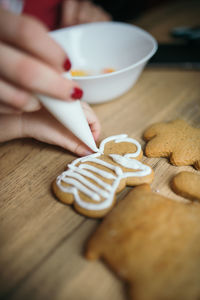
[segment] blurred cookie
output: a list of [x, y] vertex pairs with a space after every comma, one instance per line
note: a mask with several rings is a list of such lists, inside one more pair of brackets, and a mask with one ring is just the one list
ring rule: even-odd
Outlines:
[[144, 140], [149, 141], [146, 146], [145, 153], [148, 157], [169, 157], [170, 161], [173, 165], [179, 166], [188, 165], [194, 165], [195, 168], [200, 170], [200, 128], [195, 128], [189, 125], [183, 120], [178, 120], [167, 123], [158, 123], [151, 126], [144, 132]]
[[191, 203], [187, 204], [174, 201], [151, 191], [149, 187], [144, 185], [136, 187], [121, 201], [115, 207], [104, 219], [88, 242], [85, 255], [89, 259], [94, 259], [101, 258], [120, 277], [127, 283], [129, 287], [130, 299], [137, 300], [195, 300], [200, 298], [200, 233], [200, 205], [197, 203]]
[[171, 183], [171, 186], [175, 193], [176, 193], [186, 198], [188, 198], [192, 200], [199, 200], [200, 202], [200, 175], [195, 173], [183, 171], [174, 176]]
[[115, 202], [116, 194], [122, 190], [127, 185], [133, 186], [145, 183], [151, 183], [153, 179], [153, 172], [151, 168], [138, 160], [142, 158], [142, 152], [140, 144], [134, 139], [130, 138], [125, 134], [113, 136], [107, 138], [102, 141], [99, 148], [99, 152], [88, 156], [76, 159], [75, 161], [68, 165], [68, 169], [61, 174], [53, 183], [53, 191], [59, 200], [67, 204], [73, 204], [76, 210], [83, 215], [91, 217], [102, 217], [111, 209]]

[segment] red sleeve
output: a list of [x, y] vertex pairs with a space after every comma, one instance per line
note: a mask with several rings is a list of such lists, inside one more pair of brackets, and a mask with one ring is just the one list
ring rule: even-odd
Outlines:
[[25, 0], [23, 12], [24, 13], [34, 16], [47, 25], [47, 27], [51, 30], [58, 28], [59, 22], [60, 24], [61, 8], [61, 4], [62, 0], [39, 0], [41, 1], [33, 0]]

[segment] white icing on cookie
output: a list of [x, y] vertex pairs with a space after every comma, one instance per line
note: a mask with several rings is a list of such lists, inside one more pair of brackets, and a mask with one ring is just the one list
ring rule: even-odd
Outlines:
[[[141, 162], [134, 158], [139, 156], [141, 152], [141, 145], [134, 139], [130, 138], [125, 134], [112, 136], [102, 140], [99, 148], [99, 152], [88, 156], [77, 159], [75, 161], [68, 165], [68, 170], [64, 172], [58, 177], [56, 182], [58, 187], [64, 192], [73, 194], [76, 202], [81, 207], [87, 210], [103, 210], [111, 206], [117, 189], [122, 179], [130, 177], [140, 177], [149, 175], [152, 171], [150, 167], [141, 163]], [[109, 163], [98, 158], [103, 154], [105, 145], [110, 141], [114, 141], [116, 143], [125, 142], [134, 144], [137, 148], [136, 152], [126, 154], [123, 156], [116, 154], [110, 154], [109, 157], [119, 165]], [[79, 191], [83, 193], [87, 196], [92, 199], [94, 203], [85, 201], [79, 196]], [[131, 170], [134, 172], [124, 172], [120, 166]], [[96, 165], [102, 166], [109, 170], [103, 170], [97, 167]], [[109, 179], [111, 182], [110, 184], [104, 181], [105, 179]], [[63, 183], [71, 184], [68, 187], [63, 185]], [[95, 163], [95, 166], [86, 163], [88, 162]], [[92, 179], [92, 182], [86, 178]]]
[[139, 161], [135, 159], [130, 159], [125, 156], [121, 156], [116, 154], [110, 154], [109, 157], [111, 157], [113, 160], [114, 161], [119, 164], [125, 168], [131, 169], [134, 170], [138, 170], [140, 171], [123, 173], [123, 178], [132, 177], [140, 177], [149, 175], [151, 173], [151, 169], [149, 166], [145, 165]]

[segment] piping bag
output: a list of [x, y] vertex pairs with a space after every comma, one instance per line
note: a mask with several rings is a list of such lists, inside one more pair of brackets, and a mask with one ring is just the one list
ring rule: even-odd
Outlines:
[[81, 101], [75, 100], [77, 101], [67, 102], [63, 101], [43, 95], [39, 94], [37, 95], [41, 102], [50, 113], [61, 123], [68, 129], [80, 140], [95, 152], [99, 151], [94, 140], [93, 136], [82, 108], [80, 102]]

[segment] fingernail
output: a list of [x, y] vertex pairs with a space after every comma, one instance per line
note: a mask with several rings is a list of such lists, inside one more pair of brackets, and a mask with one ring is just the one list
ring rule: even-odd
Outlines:
[[64, 63], [63, 66], [63, 67], [65, 71], [69, 71], [71, 68], [71, 63], [69, 59], [70, 58], [67, 58]]
[[80, 99], [82, 98], [83, 94], [83, 90], [79, 88], [75, 87], [74, 89], [73, 87], [73, 90], [71, 94], [71, 98], [75, 100]]
[[85, 150], [84, 152], [84, 156], [87, 156], [93, 154], [95, 153], [91, 150]]
[[34, 98], [30, 98], [28, 101], [28, 103], [23, 107], [23, 111], [29, 112], [39, 110], [41, 106], [38, 100]]

